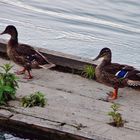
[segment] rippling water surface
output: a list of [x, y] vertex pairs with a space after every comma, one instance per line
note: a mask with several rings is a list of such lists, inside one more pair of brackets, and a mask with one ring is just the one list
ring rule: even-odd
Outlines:
[[[140, 4], [140, 0], [0, 0], [0, 31], [1, 33], [8, 24], [12, 24], [16, 26], [19, 32], [19, 41], [25, 43], [34, 45], [38, 47], [42, 47], [63, 52], [80, 56], [88, 58], [95, 57], [98, 53], [103, 47], [108, 47], [112, 49], [113, 53], [113, 61], [123, 63], [130, 64], [140, 69]], [[5, 35], [0, 38], [8, 38], [10, 37]]]
[[[113, 61], [116, 62], [129, 64], [134, 66], [140, 69], [140, 4], [140, 0], [0, 0], [0, 31], [4, 30], [5, 26], [9, 24], [14, 24], [17, 28], [19, 32], [19, 41], [25, 43], [31, 44], [37, 46], [68, 53], [84, 57], [89, 58], [96, 56], [100, 50], [104, 47], [108, 47], [112, 49], [113, 53]], [[10, 38], [6, 35], [0, 38]]]
[[13, 135], [5, 132], [0, 129], [0, 140], [30, 140], [28, 139], [20, 138]]

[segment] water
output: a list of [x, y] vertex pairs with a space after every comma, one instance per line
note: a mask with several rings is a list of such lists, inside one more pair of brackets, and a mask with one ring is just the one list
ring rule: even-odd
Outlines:
[[[140, 56], [140, 0], [0, 0], [0, 32], [4, 30], [5, 26], [12, 24], [16, 26], [18, 30], [19, 34], [19, 41], [25, 43], [34, 45], [34, 46], [46, 48], [84, 57], [88, 58], [95, 57], [98, 53], [103, 47], [108, 47], [112, 49], [113, 55], [113, 62], [123, 63], [132, 65], [139, 69], [140, 69], [140, 62], [139, 64]], [[8, 40], [9, 36], [5, 35], [0, 37]], [[18, 140], [21, 138], [16, 138]]]
[[30, 139], [25, 139], [17, 137], [11, 134], [5, 132], [1, 130], [0, 131], [0, 140], [28, 140]]
[[[41, 47], [59, 51], [84, 57], [88, 58], [95, 57], [98, 53], [103, 47], [108, 47], [112, 49], [113, 53], [113, 62], [123, 63], [132, 65], [140, 69], [140, 62], [139, 64], [140, 57], [139, 53], [140, 53], [140, 0], [73, 0], [29, 0], [0, 0], [0, 32], [4, 29], [6, 25], [11, 24], [15, 25], [19, 32], [19, 41], [37, 46], [37, 47]], [[3, 38], [10, 38], [5, 36], [0, 37]]]

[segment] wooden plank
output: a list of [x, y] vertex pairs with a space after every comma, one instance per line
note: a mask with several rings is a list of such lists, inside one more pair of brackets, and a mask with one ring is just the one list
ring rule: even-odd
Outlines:
[[[59, 70], [63, 71], [63, 69], [64, 69], [69, 72], [73, 72], [75, 70], [76, 72], [75, 73], [81, 72], [85, 66], [85, 65], [89, 65], [89, 64], [94, 66], [94, 67], [96, 66], [91, 59], [87, 59], [83, 58], [68, 54], [66, 54], [59, 52], [55, 51], [42, 48], [39, 48], [32, 46], [36, 49], [43, 53], [48, 59], [48, 60], [57, 65], [57, 70]], [[8, 41], [4, 40], [1, 40], [0, 38], [0, 54], [4, 56], [6, 53], [6, 42]]]
[[[121, 128], [116, 128], [109, 125], [110, 117], [106, 114], [111, 111], [110, 107], [112, 103], [103, 101], [98, 99], [108, 95], [105, 94], [110, 92], [111, 88], [104, 85], [96, 82], [93, 80], [89, 80], [77, 75], [55, 71], [43, 69], [37, 69], [33, 70], [34, 76], [35, 76], [33, 80], [26, 80], [21, 78], [25, 75], [19, 77], [19, 88], [16, 95], [18, 99], [35, 92], [39, 90], [43, 93], [47, 99], [47, 105], [43, 108], [40, 107], [26, 108], [21, 107], [20, 100], [10, 101], [8, 107], [1, 106], [0, 108], [10, 111], [12, 115], [10, 118], [2, 119], [3, 126], [12, 128], [13, 130], [18, 124], [17, 131], [21, 129], [20, 134], [23, 130], [32, 130], [31, 133], [34, 132], [37, 134], [44, 130], [44, 135], [47, 134], [54, 140], [53, 135], [58, 136], [57, 134], [64, 139], [68, 138], [64, 136], [74, 136], [71, 140], [76, 140], [83, 138], [88, 139], [105, 140], [115, 140], [122, 139], [133, 140], [131, 139], [139, 140], [140, 134], [140, 108], [139, 110], [140, 104], [139, 100], [140, 96], [139, 91], [136, 91], [130, 88], [124, 88], [119, 90], [120, 97], [115, 102], [120, 104], [120, 109], [119, 111], [122, 115], [123, 119], [128, 122]], [[0, 58], [0, 64], [8, 63], [9, 61]], [[18, 65], [15, 65], [12, 70], [18, 69]], [[40, 131], [33, 131], [36, 127], [40, 129]], [[75, 136], [79, 137], [76, 139]], [[4, 112], [2, 110], [1, 114]], [[56, 135], [54, 134], [56, 130]], [[26, 125], [26, 127], [23, 126]]]
[[[19, 135], [20, 136], [21, 134], [25, 136], [25, 135], [30, 138], [41, 139], [58, 140], [56, 139], [63, 140], [92, 140], [92, 139], [81, 136], [76, 135], [71, 133], [66, 132], [57, 130], [57, 129], [50, 128], [52, 125], [48, 122], [46, 123], [45, 121], [46, 126], [45, 127], [34, 124], [34, 122], [39, 122], [40, 124], [40, 119], [35, 118], [22, 115], [15, 115], [15, 116], [9, 119], [0, 119], [0, 123], [1, 127], [2, 128], [14, 133], [16, 130], [17, 135]], [[21, 120], [20, 122], [19, 118], [20, 116]], [[43, 124], [43, 119], [42, 122]], [[23, 121], [24, 120], [26, 121]]]

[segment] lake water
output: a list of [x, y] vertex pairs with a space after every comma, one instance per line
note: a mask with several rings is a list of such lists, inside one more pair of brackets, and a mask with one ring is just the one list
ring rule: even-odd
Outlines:
[[5, 132], [0, 129], [0, 140], [30, 140], [28, 139], [20, 138], [13, 135]]
[[[139, 69], [140, 69], [140, 0], [0, 0], [0, 32], [2, 32], [7, 25], [12, 24], [16, 26], [18, 30], [19, 34], [19, 41], [25, 43], [40, 47], [46, 48], [84, 57], [88, 58], [92, 58], [96, 56], [100, 50], [104, 47], [110, 47], [113, 53], [113, 62], [123, 63], [132, 65]], [[0, 37], [8, 40], [9, 36], [4, 35]]]
[[[140, 69], [140, 4], [140, 0], [0, 0], [0, 31], [3, 31], [5, 27], [9, 24], [13, 24], [17, 27], [19, 34], [19, 41], [40, 47], [51, 49], [88, 58], [92, 58], [96, 56], [100, 50], [104, 47], [110, 47], [113, 53], [113, 62], [123, 63], [132, 65]], [[5, 35], [0, 38], [10, 38]]]

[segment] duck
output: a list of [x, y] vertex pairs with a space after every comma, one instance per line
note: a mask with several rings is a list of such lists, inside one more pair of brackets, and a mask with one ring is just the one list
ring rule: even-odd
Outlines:
[[46, 64], [48, 67], [46, 68], [51, 68], [55, 66], [56, 65], [48, 61], [48, 59], [40, 52], [29, 45], [25, 44], [22, 44], [18, 43], [18, 33], [16, 27], [13, 25], [8, 25], [2, 33], [0, 33], [0, 35], [7, 34], [11, 36], [7, 44], [7, 54], [10, 59], [11, 60], [15, 63], [23, 67], [23, 69], [19, 71], [16, 72], [16, 74], [25, 74], [26, 70], [28, 74], [29, 75], [24, 78], [28, 79], [32, 79], [33, 77], [31, 73], [31, 70], [34, 68], [45, 68]]
[[95, 69], [95, 76], [97, 81], [111, 87], [113, 87], [114, 91], [109, 94], [107, 98], [108, 101], [117, 99], [118, 97], [118, 90], [119, 88], [123, 88], [127, 86], [134, 87], [140, 87], [140, 71], [135, 68], [132, 66], [126, 65], [124, 64], [112, 63], [112, 53], [110, 48], [103, 48], [100, 52], [98, 56], [94, 59], [92, 60], [95, 61], [100, 60], [100, 63], [98, 63]]

